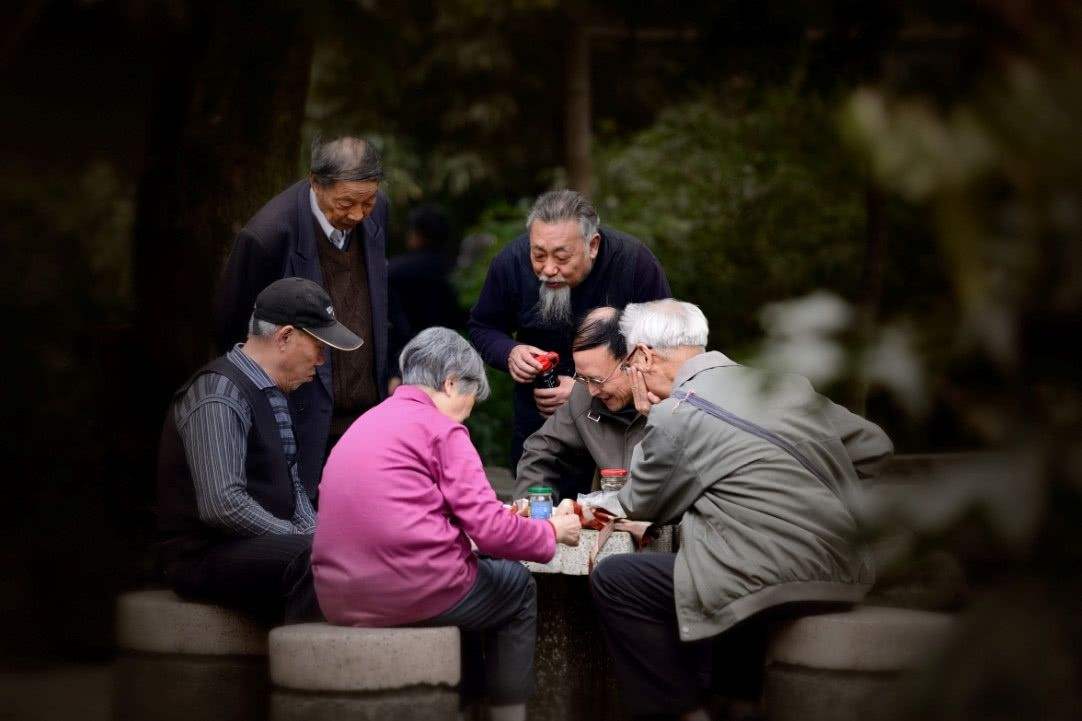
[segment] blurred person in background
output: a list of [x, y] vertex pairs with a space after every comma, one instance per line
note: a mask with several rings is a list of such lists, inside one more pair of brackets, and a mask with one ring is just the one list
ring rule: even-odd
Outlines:
[[[483, 362], [466, 340], [452, 330], [435, 326], [420, 333], [404, 347], [400, 361], [404, 381], [388, 399], [361, 417], [330, 453], [321, 484], [321, 514], [313, 546], [313, 569], [319, 602], [328, 620], [335, 624], [368, 627], [403, 626], [458, 626], [463, 632], [463, 697], [468, 701], [483, 688], [495, 719], [522, 719], [534, 685], [533, 663], [536, 638], [536, 588], [528, 570], [517, 560], [550, 561], [558, 543], [577, 544], [581, 524], [574, 514], [555, 514], [547, 521], [518, 517], [497, 500], [463, 423], [476, 403], [490, 393]], [[480, 557], [471, 550], [471, 538], [480, 553], [497, 558]]]
[[567, 402], [553, 413], [538, 430], [526, 439], [516, 475], [514, 498], [526, 497], [529, 486], [544, 485], [553, 488], [557, 497], [574, 499], [579, 494], [598, 489], [595, 469], [629, 467], [633, 447], [642, 439], [646, 418], [634, 407], [629, 378], [622, 368], [627, 355], [626, 344], [619, 328], [620, 311], [610, 306], [591, 310], [579, 326], [572, 343], [576, 385]]
[[[600, 224], [598, 214], [585, 196], [573, 190], [555, 190], [539, 196], [526, 219], [527, 232], [516, 238], [494, 258], [468, 324], [471, 341], [488, 364], [511, 375], [514, 380], [511, 468], [516, 467], [526, 438], [569, 399], [574, 386], [571, 348], [576, 322], [593, 308], [653, 300], [671, 296], [666, 276], [655, 256], [636, 238]], [[542, 367], [533, 355], [552, 350], [560, 355], [558, 388], [535, 389], [532, 383]]]
[[387, 270], [385, 251], [389, 203], [379, 187], [384, 173], [378, 150], [368, 140], [346, 136], [325, 142], [313, 141], [309, 176], [284, 190], [257, 212], [237, 235], [222, 275], [215, 309], [218, 343], [224, 350], [243, 338], [255, 295], [273, 280], [288, 276], [304, 277], [325, 288], [341, 321], [355, 329], [365, 341], [357, 352], [347, 354], [334, 350], [318, 370], [316, 382], [306, 385], [290, 397], [290, 411], [296, 431], [304, 485], [314, 502], [326, 453], [355, 418], [386, 396], [397, 369], [389, 329]]
[[708, 323], [697, 306], [673, 300], [627, 305], [619, 322], [630, 354], [627, 370], [636, 407], [648, 417], [644, 435], [633, 454], [628, 480], [617, 496], [629, 518], [662, 522], [680, 519], [679, 553], [622, 554], [602, 561], [589, 579], [628, 708], [636, 714], [707, 719], [702, 707], [702, 679], [710, 677], [711, 639], [718, 636], [725, 653], [713, 654], [737, 670], [726, 682], [741, 676], [748, 685], [735, 694], [758, 700], [763, 645], [735, 648], [725, 642], [763, 638], [747, 630], [763, 613], [792, 607], [787, 603], [849, 604], [861, 601], [875, 579], [869, 555], [857, 545], [857, 524], [851, 509], [855, 486], [892, 452], [891, 441], [879, 427], [818, 394], [803, 376], [771, 374], [735, 363], [718, 351], [706, 352]]
[[287, 397], [311, 381], [326, 357], [325, 346], [352, 353], [362, 340], [336, 320], [331, 299], [319, 285], [299, 277], [275, 281], [256, 297], [246, 340], [200, 370], [177, 391], [166, 418], [159, 449], [158, 490], [159, 540], [155, 549], [166, 580], [181, 597], [229, 606], [250, 612], [265, 623], [320, 619], [308, 557], [317, 517], [301, 480], [301, 467]]
[[412, 210], [409, 214], [405, 254], [390, 259], [389, 266], [389, 282], [391, 292], [396, 295], [408, 322], [410, 334], [415, 334], [429, 327], [440, 326], [458, 329], [464, 329], [467, 316], [459, 304], [457, 295], [449, 280], [452, 267], [450, 228], [446, 217], [436, 206], [424, 205]]

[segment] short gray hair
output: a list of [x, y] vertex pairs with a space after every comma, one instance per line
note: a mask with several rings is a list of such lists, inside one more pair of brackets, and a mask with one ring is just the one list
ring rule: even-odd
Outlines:
[[273, 336], [281, 326], [270, 323], [272, 322], [257, 319], [253, 312], [248, 322], [248, 336], [263, 338]]
[[374, 145], [368, 140], [350, 136], [342, 136], [326, 142], [317, 137], [312, 141], [310, 172], [315, 182], [325, 187], [341, 181], [382, 181], [384, 174], [380, 156]]
[[668, 349], [682, 347], [706, 347], [708, 335], [708, 323], [702, 311], [695, 304], [671, 299], [664, 299], [650, 302], [629, 304], [624, 308], [620, 321], [620, 330], [626, 340], [629, 350], [640, 343], [656, 349]]
[[585, 196], [575, 190], [565, 189], [546, 192], [537, 198], [526, 219], [526, 228], [528, 232], [534, 221], [538, 220], [545, 223], [552, 223], [570, 220], [578, 221], [582, 231], [584, 242], [588, 243], [598, 229], [600, 222], [597, 212]]
[[483, 401], [488, 397], [490, 390], [483, 362], [478, 354], [464, 338], [453, 330], [438, 326], [425, 329], [412, 339], [401, 352], [399, 361], [403, 384], [418, 385], [437, 390], [442, 389], [445, 381], [451, 379], [456, 380], [464, 393], [473, 393], [478, 401]]

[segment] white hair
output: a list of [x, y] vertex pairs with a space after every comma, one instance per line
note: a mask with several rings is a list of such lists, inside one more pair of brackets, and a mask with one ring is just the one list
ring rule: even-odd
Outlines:
[[590, 241], [598, 229], [600, 222], [598, 214], [587, 198], [579, 192], [569, 189], [547, 191], [537, 198], [527, 217], [526, 228], [529, 233], [534, 221], [552, 223], [573, 220], [579, 223], [584, 243], [589, 246]]
[[479, 402], [485, 400], [489, 394], [489, 385], [480, 356], [464, 338], [453, 330], [438, 326], [425, 329], [412, 339], [401, 352], [399, 361], [403, 384], [423, 386], [435, 390], [442, 390], [445, 380], [456, 379], [461, 389], [460, 394], [473, 394]]
[[628, 304], [624, 309], [620, 321], [620, 329], [629, 350], [640, 343], [656, 349], [668, 349], [682, 347], [706, 347], [708, 335], [708, 323], [702, 311], [695, 304], [671, 299], [666, 299], [649, 302]]
[[248, 325], [248, 335], [253, 337], [266, 338], [274, 335], [281, 326], [270, 323], [272, 322], [257, 319], [253, 313], [250, 317]]

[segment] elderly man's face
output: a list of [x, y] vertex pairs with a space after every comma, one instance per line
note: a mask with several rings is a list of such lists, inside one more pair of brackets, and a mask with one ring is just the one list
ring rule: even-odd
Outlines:
[[326, 361], [326, 350], [324, 344], [306, 332], [292, 327], [292, 333], [283, 335], [279, 340], [279, 386], [286, 392], [292, 392], [315, 377], [317, 367]]
[[574, 219], [552, 223], [533, 221], [530, 230], [530, 249], [533, 271], [548, 289], [555, 291], [564, 288], [573, 288], [582, 282], [588, 275], [598, 252], [600, 237], [596, 232], [587, 244], [584, 240], [580, 223]]
[[619, 370], [620, 360], [613, 356], [606, 345], [573, 353], [576, 371], [576, 380], [585, 383], [591, 396], [598, 399], [611, 411], [619, 411], [631, 403], [632, 399], [631, 387], [626, 373]]
[[329, 186], [323, 186], [313, 181], [311, 185], [317, 199], [317, 203], [331, 225], [340, 230], [350, 231], [370, 214], [375, 207], [379, 185], [374, 181], [339, 181]]

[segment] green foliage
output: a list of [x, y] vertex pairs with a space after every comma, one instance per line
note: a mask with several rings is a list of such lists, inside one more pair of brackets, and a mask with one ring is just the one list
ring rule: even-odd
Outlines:
[[758, 334], [757, 310], [767, 303], [828, 287], [851, 299], [857, 292], [863, 265], [865, 221], [863, 177], [859, 164], [842, 149], [831, 107], [826, 100], [780, 87], [754, 99], [741, 93], [709, 94], [663, 111], [654, 125], [629, 139], [606, 144], [598, 153], [598, 207], [604, 222], [638, 236], [653, 248], [665, 268], [675, 296], [699, 303], [711, 322], [712, 345], [730, 352], [746, 347]]

